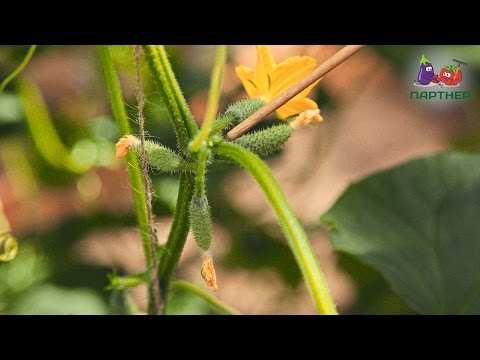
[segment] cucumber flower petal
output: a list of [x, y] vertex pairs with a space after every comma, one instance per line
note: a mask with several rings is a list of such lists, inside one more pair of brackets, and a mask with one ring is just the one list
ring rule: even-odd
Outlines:
[[[306, 76], [317, 66], [316, 60], [308, 56], [295, 56], [289, 58], [277, 65], [274, 60], [269, 47], [259, 45], [257, 48], [257, 61], [255, 70], [243, 65], [235, 68], [236, 74], [240, 79], [249, 97], [253, 99], [259, 98], [267, 103], [271, 101], [288, 89], [292, 85]], [[318, 109], [317, 103], [307, 97], [312, 89], [318, 82], [318, 80], [279, 108], [277, 109], [276, 114], [283, 120], [302, 113], [305, 111]]]

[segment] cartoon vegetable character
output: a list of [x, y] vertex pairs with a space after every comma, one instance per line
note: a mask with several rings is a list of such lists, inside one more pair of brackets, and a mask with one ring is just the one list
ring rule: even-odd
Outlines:
[[462, 72], [458, 67], [452, 66], [447, 66], [443, 68], [442, 69], [439, 76], [441, 81], [446, 85], [454, 86], [455, 85], [459, 84], [462, 80], [463, 77]]
[[420, 84], [425, 85], [429, 84], [432, 80], [434, 76], [434, 71], [433, 66], [430, 60], [426, 57], [425, 56], [423, 53], [420, 62], [420, 71], [419, 71], [417, 79]]

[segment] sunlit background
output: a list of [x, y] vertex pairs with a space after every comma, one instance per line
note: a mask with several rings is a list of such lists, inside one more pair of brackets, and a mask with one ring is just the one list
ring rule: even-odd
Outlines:
[[[144, 270], [143, 255], [124, 160], [115, 159], [115, 145], [120, 135], [113, 120], [95, 46], [39, 46], [27, 68], [0, 95], [0, 199], [13, 234], [19, 241], [19, 254], [11, 263], [0, 263], [0, 314], [114, 314], [122, 312], [118, 294], [107, 289], [109, 273], [130, 274]], [[480, 82], [480, 46], [379, 46], [367, 47], [323, 78], [311, 95], [320, 105], [324, 123], [295, 132], [282, 152], [269, 158], [268, 162], [307, 231], [340, 312], [346, 314], [390, 313], [397, 314], [413, 312], [391, 289], [381, 275], [352, 257], [333, 252], [327, 230], [321, 226], [319, 218], [335, 201], [348, 185], [374, 172], [399, 164], [417, 156], [455, 148], [480, 149], [480, 120], [478, 91]], [[315, 309], [299, 270], [264, 196], [246, 172], [233, 166], [221, 164], [209, 168], [207, 185], [214, 223], [212, 254], [216, 263], [220, 299], [246, 314], [314, 314]], [[417, 67], [421, 53], [440, 51], [468, 63], [464, 75], [468, 74], [471, 99], [440, 109], [410, 98], [411, 85], [417, 74], [409, 69]], [[215, 47], [211, 46], [168, 46], [170, 60], [196, 119], [203, 119]], [[142, 65], [146, 96], [146, 124], [148, 135], [173, 149], [176, 142], [167, 114], [154, 87], [146, 63]], [[166, 242], [179, 185], [175, 176], [152, 173], [155, 194], [154, 209], [160, 243]], [[234, 71], [235, 65], [255, 66], [255, 46], [230, 46], [220, 110], [246, 95]], [[135, 73], [131, 46], [116, 46], [113, 53], [128, 106], [132, 127], [136, 130]], [[168, 303], [167, 314], [215, 314], [214, 310], [203, 299], [175, 289]], [[176, 276], [204, 287], [200, 271], [201, 256], [193, 238], [189, 236]], [[273, 46], [272, 51], [277, 63], [292, 55], [310, 55], [320, 64], [341, 46]], [[0, 80], [4, 79], [19, 63], [29, 48], [25, 46], [0, 47]], [[129, 292], [134, 303], [143, 312], [146, 306], [146, 287], [140, 286]]]

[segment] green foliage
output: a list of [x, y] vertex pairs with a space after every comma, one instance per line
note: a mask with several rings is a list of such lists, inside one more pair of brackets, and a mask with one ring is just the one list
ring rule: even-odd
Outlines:
[[224, 142], [218, 145], [215, 149], [218, 154], [235, 162], [246, 169], [255, 180], [264, 193], [272, 208], [275, 212], [280, 226], [289, 244], [291, 250], [299, 266], [319, 312], [323, 314], [337, 314], [336, 308], [325, 280], [324, 276], [314, 255], [305, 231], [296, 216], [278, 183], [267, 166], [258, 156], [236, 144]]
[[198, 131], [198, 127], [195, 122], [172, 69], [165, 50], [163, 46], [145, 45], [143, 48], [147, 62], [158, 90], [159, 90], [164, 104], [168, 111], [177, 136], [178, 145], [185, 155], [187, 155], [187, 149], [189, 141], [195, 136]]
[[167, 208], [172, 215], [174, 213], [179, 190], [179, 181], [177, 178], [169, 177], [161, 177], [163, 178], [154, 179], [152, 183], [155, 195], [155, 202], [160, 204]]
[[200, 288], [185, 281], [178, 280], [173, 282], [172, 283], [172, 288], [176, 290], [179, 289], [186, 290], [209, 303], [212, 307], [224, 313], [232, 315], [236, 315], [241, 314], [237, 310], [232, 308], [227, 305], [222, 303], [208, 292]]
[[7, 124], [13, 123], [17, 123], [21, 122], [23, 114], [23, 107], [20, 99], [16, 96], [12, 94], [8, 93], [0, 93], [0, 123]]
[[350, 275], [356, 286], [356, 292], [355, 301], [347, 313], [354, 314], [387, 314], [391, 315], [404, 314], [417, 314], [412, 309], [408, 307], [402, 299], [392, 290], [390, 286], [380, 273], [371, 267], [360, 261], [355, 257], [346, 253], [339, 253], [338, 267]]
[[[149, 283], [149, 300], [150, 304], [153, 273], [150, 262], [152, 251], [147, 248], [148, 229], [145, 209], [146, 205], [138, 158], [132, 151], [127, 156], [128, 181], [122, 179], [122, 186], [131, 186], [139, 232], [142, 238], [147, 266], [144, 273], [121, 276], [109, 274], [110, 286], [106, 281], [111, 262], [124, 269], [103, 253], [78, 257], [85, 244], [82, 240], [98, 227], [103, 231], [115, 227], [135, 226], [134, 217], [125, 203], [119, 202], [124, 215], [111, 217], [101, 212], [92, 212], [90, 206], [115, 206], [108, 179], [109, 171], [117, 171], [119, 162], [114, 157], [114, 142], [124, 134], [137, 134], [135, 107], [128, 83], [133, 79], [134, 69], [131, 47], [99, 47], [100, 63], [104, 75], [116, 125], [108, 115], [87, 119], [105, 108], [98, 96], [83, 95], [83, 91], [105, 91], [94, 84], [84, 82], [80, 92], [54, 92], [40, 80], [42, 93], [31, 80], [14, 79], [16, 95], [4, 94], [0, 95], [0, 125], [3, 138], [10, 134], [4, 130], [8, 127], [18, 133], [23, 130], [23, 119], [29, 132], [26, 143], [31, 147], [24, 149], [34, 173], [31, 193], [23, 192], [34, 200], [46, 205], [46, 215], [55, 214], [57, 224], [43, 230], [35, 218], [29, 219], [34, 232], [28, 235], [33, 241], [21, 239], [16, 261], [0, 264], [0, 311], [11, 313], [67, 314], [102, 314], [111, 313], [132, 314], [137, 311], [127, 291], [144, 282]], [[201, 77], [201, 71], [190, 71], [177, 60], [174, 73], [165, 49], [161, 46], [143, 46], [146, 63], [142, 69], [145, 76], [146, 101], [145, 112], [149, 133], [172, 149], [178, 141], [181, 155], [151, 140], [147, 141], [147, 159], [153, 170], [152, 181], [162, 213], [174, 212], [173, 224], [166, 245], [156, 245], [160, 259], [159, 276], [167, 313], [237, 313], [201, 287], [179, 281], [170, 281], [173, 276], [190, 228], [201, 248], [206, 251], [210, 246], [212, 221], [209, 202], [217, 209], [228, 204], [218, 196], [215, 204], [206, 197], [206, 173], [214, 159], [211, 154], [226, 146], [222, 131], [244, 120], [265, 104], [260, 100], [245, 100], [232, 105], [213, 124], [206, 122], [204, 134], [200, 133], [176, 79], [187, 79], [187, 93], [205, 87], [208, 77]], [[289, 242], [285, 243], [265, 228], [253, 236], [247, 231], [234, 234], [237, 244], [248, 236], [241, 249], [248, 256], [238, 256], [244, 267], [267, 267], [279, 270], [289, 284], [296, 285], [302, 279], [299, 264], [321, 312], [336, 313], [327, 290], [314, 284], [315, 280], [323, 281], [303, 230], [266, 165], [249, 152], [229, 154], [254, 175], [274, 208]], [[281, 148], [292, 130], [284, 124], [243, 136], [236, 141], [241, 152], [244, 147], [264, 156]], [[213, 121], [218, 110], [223, 70], [226, 59], [226, 47], [219, 47], [211, 83], [207, 118]], [[73, 208], [66, 219], [51, 210], [48, 201], [56, 201], [57, 190], [66, 190], [66, 195], [72, 197], [65, 207]], [[86, 201], [84, 194], [93, 182], [85, 181], [95, 177], [98, 184], [98, 199]], [[176, 172], [180, 180], [163, 176], [162, 172]], [[44, 199], [44, 184], [54, 191]], [[69, 118], [70, 114], [78, 111], [89, 115]], [[196, 138], [198, 143], [194, 151], [187, 151]], [[17, 146], [10, 149], [22, 148], [22, 140], [15, 139]], [[126, 89], [127, 101], [123, 96], [120, 84]], [[91, 211], [85, 218], [76, 212]], [[170, 118], [177, 136], [173, 132], [166, 115]], [[46, 182], [42, 172], [54, 180]], [[86, 70], [85, 79], [95, 72]], [[222, 183], [222, 178], [214, 178], [217, 185]], [[163, 105], [157, 106], [158, 96], [162, 99]], [[252, 260], [248, 255], [251, 250], [256, 259]], [[105, 305], [110, 296], [110, 311]], [[137, 155], [141, 152], [138, 146], [134, 148]], [[194, 75], [188, 80], [187, 71]], [[40, 56], [47, 48], [42, 46]], [[110, 169], [98, 169], [104, 165]]]
[[98, 296], [94, 291], [87, 289], [66, 289], [50, 284], [45, 284], [26, 293], [15, 303], [11, 310], [11, 314], [22, 314], [53, 315], [55, 314], [62, 315], [74, 314], [79, 315], [104, 315], [109, 313], [107, 306], [101, 297]]
[[206, 300], [202, 298], [197, 296], [189, 291], [181, 288], [174, 288], [169, 292], [167, 304], [165, 313], [168, 315], [206, 315], [215, 314], [212, 308]]
[[194, 180], [191, 174], [185, 172], [180, 174], [178, 194], [171, 231], [170, 231], [167, 242], [165, 246], [166, 250], [159, 259], [159, 276], [162, 289], [162, 297], [167, 298], [170, 280], [175, 270], [179, 260], [190, 228], [189, 209], [190, 202], [194, 192]]
[[13, 72], [3, 80], [0, 84], [0, 94], [5, 89], [10, 82], [18, 76], [18, 75], [25, 67], [29, 62], [33, 55], [36, 49], [37, 45], [31, 45], [27, 53], [22, 61]]
[[0, 313], [8, 309], [19, 298], [23, 296], [30, 289], [46, 280], [51, 273], [51, 265], [46, 257], [41, 254], [39, 250], [35, 249], [32, 245], [24, 242], [19, 249], [18, 254], [14, 261], [1, 264], [0, 269]]
[[106, 289], [113, 290], [123, 290], [135, 287], [143, 283], [148, 282], [148, 274], [144, 273], [145, 272], [130, 275], [128, 276], [120, 276], [114, 271], [108, 275], [110, 282]]
[[336, 249], [351, 254], [380, 271], [399, 295], [416, 311], [426, 314], [468, 314], [480, 312], [480, 241], [480, 223], [477, 218], [480, 213], [480, 155], [452, 152], [439, 154], [414, 160], [395, 168], [373, 175], [349, 188], [329, 211], [321, 217], [322, 222], [332, 229], [332, 243]]
[[50, 114], [39, 89], [34, 83], [29, 83], [25, 81], [21, 81], [18, 85], [18, 93], [22, 101], [26, 119], [34, 144], [47, 162], [57, 168], [63, 168], [75, 173], [82, 173], [88, 170], [90, 164], [85, 165], [85, 163], [77, 162], [78, 158], [72, 155], [60, 138], [53, 124]]
[[[147, 268], [152, 268], [152, 254], [150, 244], [150, 234], [146, 198], [145, 190], [139, 163], [136, 157], [133, 153], [129, 152], [127, 155], [129, 180], [132, 188], [132, 193], [134, 200], [137, 219], [141, 234], [143, 249], [146, 261]], [[101, 65], [108, 93], [110, 98], [111, 108], [121, 135], [125, 135], [130, 133], [130, 125], [126, 113], [126, 108], [117, 73], [112, 60], [110, 47], [106, 46], [99, 46], [98, 50]], [[153, 276], [149, 277], [149, 312], [154, 313], [153, 305], [154, 289]]]

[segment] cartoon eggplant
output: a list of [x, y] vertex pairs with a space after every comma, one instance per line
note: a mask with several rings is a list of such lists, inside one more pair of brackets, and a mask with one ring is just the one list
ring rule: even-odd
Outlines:
[[434, 71], [433, 66], [430, 60], [426, 57], [425, 56], [423, 53], [420, 62], [420, 71], [419, 71], [417, 79], [420, 84], [424, 85], [428, 85], [432, 80], [434, 76]]

